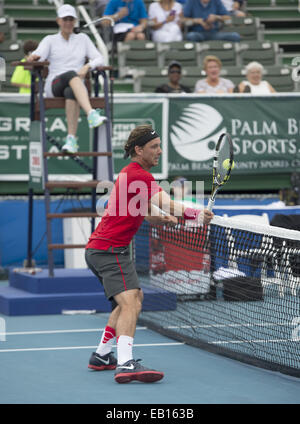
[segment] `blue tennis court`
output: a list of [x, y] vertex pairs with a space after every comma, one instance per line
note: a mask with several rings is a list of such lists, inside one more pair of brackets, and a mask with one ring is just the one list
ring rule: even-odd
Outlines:
[[295, 378], [251, 366], [180, 343], [156, 333], [144, 327], [138, 326], [136, 331], [134, 353], [136, 359], [142, 358], [145, 365], [164, 371], [166, 377], [158, 383], [146, 384], [135, 382], [125, 385], [118, 385], [113, 378], [114, 371], [95, 372], [87, 368], [89, 357], [97, 345], [108, 315], [104, 313], [88, 315], [54, 315], [11, 317], [0, 315], [1, 321], [5, 325], [6, 335], [2, 337], [0, 344], [1, 371], [0, 404], [7, 404], [137, 404], [248, 404], [300, 404], [300, 380]]

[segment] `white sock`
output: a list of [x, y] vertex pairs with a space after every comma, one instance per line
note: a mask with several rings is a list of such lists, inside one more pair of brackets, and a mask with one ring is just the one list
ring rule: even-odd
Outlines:
[[132, 353], [133, 343], [133, 338], [128, 336], [122, 335], [118, 337], [117, 342], [117, 347], [118, 365], [122, 365], [126, 362], [132, 359], [133, 359]]

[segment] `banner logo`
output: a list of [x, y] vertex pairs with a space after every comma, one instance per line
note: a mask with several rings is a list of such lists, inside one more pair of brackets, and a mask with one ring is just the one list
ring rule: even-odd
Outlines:
[[200, 162], [212, 159], [214, 155], [214, 150], [218, 139], [222, 132], [226, 132], [226, 128], [223, 123], [223, 117], [217, 110], [212, 107], [205, 104], [194, 103], [185, 108], [182, 113], [176, 124], [172, 125], [170, 137], [172, 144], [177, 153], [188, 160]]

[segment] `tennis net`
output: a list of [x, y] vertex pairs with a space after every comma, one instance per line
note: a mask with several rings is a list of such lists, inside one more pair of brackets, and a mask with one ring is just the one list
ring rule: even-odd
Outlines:
[[174, 228], [152, 226], [144, 223], [135, 239], [135, 257], [137, 269], [143, 286], [172, 293], [172, 297], [164, 296], [156, 299], [155, 312], [143, 311], [140, 316], [139, 323], [173, 338], [250, 364], [300, 377], [300, 241], [299, 232], [266, 225], [258, 225], [229, 218], [215, 217], [211, 224], [200, 227], [185, 226], [183, 220]]

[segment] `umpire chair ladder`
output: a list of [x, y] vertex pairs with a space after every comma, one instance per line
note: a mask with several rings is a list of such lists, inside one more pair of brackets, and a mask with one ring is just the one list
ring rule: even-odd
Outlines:
[[[53, 244], [51, 224], [52, 219], [61, 218], [72, 218], [87, 217], [92, 219], [91, 224], [91, 232], [95, 227], [95, 219], [99, 216], [96, 211], [96, 187], [99, 182], [99, 176], [98, 157], [107, 157], [107, 174], [109, 181], [113, 182], [113, 177], [114, 173], [113, 164], [111, 136], [111, 125], [112, 121], [109, 97], [109, 86], [107, 72], [113, 69], [109, 66], [98, 67], [93, 73], [94, 81], [94, 90], [95, 96], [90, 98], [90, 102], [93, 108], [104, 109], [105, 115], [107, 119], [103, 125], [105, 125], [106, 141], [106, 151], [102, 152], [98, 152], [99, 138], [99, 132], [97, 127], [93, 131], [93, 151], [85, 152], [70, 153], [61, 151], [56, 153], [47, 151], [47, 140], [61, 149], [62, 146], [57, 142], [46, 134], [45, 116], [48, 109], [65, 108], [65, 98], [56, 97], [52, 98], [44, 98], [43, 94], [44, 88], [44, 75], [50, 62], [44, 62], [14, 62], [13, 65], [18, 66], [24, 66], [25, 69], [30, 69], [32, 74], [30, 109], [30, 116], [31, 122], [35, 121], [39, 121], [41, 126], [41, 137], [43, 168], [44, 194], [45, 198], [47, 247], [48, 251], [48, 271], [50, 277], [54, 277], [54, 263], [53, 250], [60, 249], [85, 248], [85, 245], [77, 244]], [[89, 170], [92, 175], [92, 179], [88, 181], [49, 181], [47, 158], [52, 157], [65, 157], [67, 156], [76, 161], [81, 167], [87, 166], [80, 159], [80, 157], [93, 157], [92, 164], [94, 165]], [[91, 211], [59, 213], [51, 213], [50, 207], [51, 199], [51, 190], [58, 188], [79, 190], [86, 187], [91, 188]], [[31, 188], [29, 191], [29, 209], [27, 266], [30, 267], [32, 259], [32, 220], [33, 192]], [[99, 97], [99, 76], [103, 76], [103, 85], [104, 97]], [[36, 95], [36, 80], [38, 87], [37, 93], [38, 99]]]

